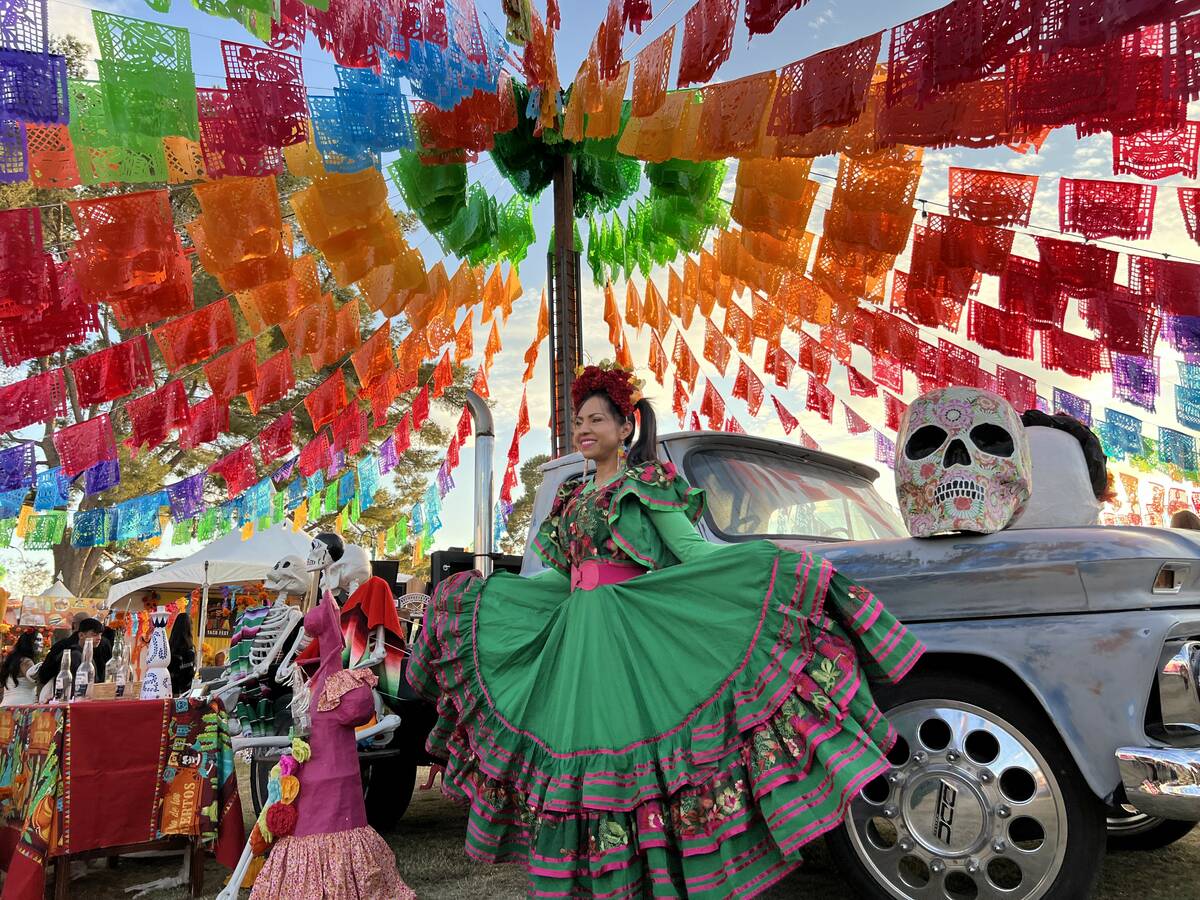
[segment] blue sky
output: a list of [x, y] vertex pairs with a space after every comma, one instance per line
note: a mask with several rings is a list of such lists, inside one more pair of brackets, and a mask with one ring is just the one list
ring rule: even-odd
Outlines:
[[[894, 25], [941, 5], [927, 0], [901, 0], [887, 4], [857, 0], [816, 0], [785, 17], [775, 33], [750, 39], [739, 19], [731, 58], [714, 78], [723, 81], [782, 65]], [[1007, 149], [976, 150], [959, 148], [927, 152], [918, 196], [933, 204], [946, 201], [948, 165], [1015, 170], [1042, 176], [1032, 223], [1050, 228], [1057, 227], [1057, 176], [1112, 178], [1110, 140], [1106, 134], [1076, 141], [1073, 127], [1054, 132], [1039, 155], [1021, 156]], [[501, 335], [505, 349], [497, 358], [490, 381], [496, 405], [498, 485], [519, 402], [522, 355], [533, 334], [539, 294], [545, 281], [545, 240], [552, 226], [549, 190], [534, 210], [539, 238], [519, 272], [526, 291]], [[139, 2], [98, 3], [98, 7], [123, 14], [188, 27], [193, 36], [193, 66], [199, 86], [221, 84], [220, 39], [253, 42], [237, 25], [200, 13], [188, 3], [176, 0], [170, 14], [158, 14]], [[1040, 394], [1057, 386], [1092, 399], [1098, 418], [1106, 404], [1156, 424], [1176, 427], [1171, 384], [1177, 380], [1170, 350], [1163, 363], [1163, 396], [1157, 416], [1113, 402], [1107, 374], [1087, 383], [980, 350], [981, 362], [988, 369], [998, 362], [1038, 378]], [[803, 410], [806, 376], [798, 370], [790, 391], [775, 392], [824, 448], [873, 465], [874, 445], [870, 434], [852, 437], [845, 432], [840, 402], [832, 426]], [[561, 81], [569, 84], [608, 5], [600, 1], [561, 0], [563, 27], [556, 41]], [[1184, 232], [1173, 188], [1189, 181], [1172, 177], [1160, 182], [1154, 237], [1140, 246], [1147, 250], [1200, 260], [1200, 251]], [[438, 546], [461, 545], [469, 541], [473, 446], [466, 446], [456, 477], [459, 485], [445, 500]], [[532, 432], [522, 441], [522, 457], [548, 451], [548, 376], [543, 345], [529, 397]], [[671, 86], [689, 0], [654, 0], [656, 16], [643, 35], [625, 35], [626, 59], [672, 25], [678, 24]], [[612, 356], [601, 315], [601, 293], [584, 274], [584, 354], [593, 361]], [[768, 400], [757, 420], [750, 417], [741, 402], [730, 397], [734, 367], [721, 379], [702, 366], [701, 375], [712, 375], [732, 414], [753, 433], [784, 438]], [[48, 0], [51, 33], [73, 33], [94, 45], [89, 9], [71, 0]], [[303, 51], [306, 83], [311, 92], [331, 91], [335, 84], [332, 59], [310, 39]], [[883, 429], [882, 402], [849, 397], [842, 367], [835, 366], [830, 386], [839, 400], [853, 400], [852, 407], [875, 427]], [[486, 159], [468, 172], [502, 202], [513, 190]], [[661, 416], [670, 418], [670, 380], [663, 390], [645, 373]], [[827, 184], [820, 192], [809, 227], [817, 232], [831, 192]], [[421, 231], [413, 237], [431, 266], [441, 251]], [[643, 366], [648, 356], [648, 341], [630, 334], [634, 361]], [[499, 0], [479, 0], [479, 8], [503, 28]], [[1012, 252], [1036, 258], [1032, 239], [1019, 235]], [[814, 173], [836, 174], [837, 159], [823, 158], [815, 162]], [[980, 296], [986, 300], [995, 298], [997, 279], [985, 276]], [[701, 327], [685, 335], [698, 358], [703, 345]], [[855, 366], [869, 375], [871, 364], [863, 348], [855, 348]], [[736, 167], [730, 165], [724, 196], [731, 198]], [[891, 500], [890, 473], [884, 471], [880, 491]], [[666, 295], [666, 273], [658, 270], [651, 277]], [[903, 399], [911, 401], [917, 389], [911, 376]], [[487, 331], [479, 329], [475, 343], [481, 353]], [[395, 207], [403, 205], [393, 186], [390, 199]], [[1067, 328], [1084, 333], [1078, 321], [1069, 319]], [[753, 359], [761, 367], [763, 349], [759, 345]], [[614, 285], [623, 307], [624, 283]], [[173, 549], [164, 544], [158, 554], [166, 559]], [[936, 340], [936, 332], [924, 332], [923, 338]], [[897, 264], [907, 269], [907, 254]], [[1125, 278], [1123, 261], [1117, 278]]]

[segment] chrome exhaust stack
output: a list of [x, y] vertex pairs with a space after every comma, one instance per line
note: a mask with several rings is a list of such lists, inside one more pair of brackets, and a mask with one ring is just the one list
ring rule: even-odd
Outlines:
[[469, 389], [465, 398], [473, 421], [475, 438], [474, 461], [474, 537], [473, 541], [475, 568], [486, 578], [493, 572], [493, 520], [492, 516], [493, 498], [493, 462], [495, 438], [493, 417], [484, 399]]

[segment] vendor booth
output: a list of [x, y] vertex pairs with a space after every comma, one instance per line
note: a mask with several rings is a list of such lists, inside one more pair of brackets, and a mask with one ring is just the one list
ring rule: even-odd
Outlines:
[[[0, 869], [7, 871], [0, 894], [3, 900], [42, 900], [49, 871], [53, 868], [55, 900], [70, 895], [70, 861], [154, 849], [183, 848], [192, 855], [191, 896], [198, 896], [202, 888], [204, 850], [212, 850], [220, 863], [232, 868], [245, 835], [226, 720], [212, 700], [134, 700], [128, 699], [0, 708]], [[88, 888], [82, 886], [76, 896], [88, 896]]]
[[3, 638], [0, 642], [0, 655], [6, 654], [22, 631], [33, 630], [40, 632], [47, 646], [68, 633], [77, 618], [85, 616], [103, 620], [107, 616], [105, 599], [77, 597], [60, 580], [56, 581], [39, 595], [9, 596], [3, 606]]
[[137, 667], [140, 654], [136, 650], [146, 642], [150, 633], [149, 612], [159, 605], [166, 607], [172, 619], [180, 613], [188, 613], [196, 630], [197, 647], [201, 647], [199, 632], [204, 629], [203, 665], [218, 663], [229, 648], [232, 624], [243, 608], [270, 604], [261, 582], [277, 561], [290, 554], [304, 559], [312, 541], [303, 532], [293, 530], [290, 524], [282, 523], [243, 540], [239, 532], [232, 532], [191, 555], [145, 575], [116, 584], [109, 591], [106, 605], [123, 626], [134, 650], [132, 661]]

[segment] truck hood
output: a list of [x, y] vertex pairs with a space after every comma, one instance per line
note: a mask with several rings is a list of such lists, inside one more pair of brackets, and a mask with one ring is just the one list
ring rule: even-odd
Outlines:
[[[916, 621], [1114, 611], [1131, 609], [1200, 606], [1200, 533], [1156, 528], [1095, 526], [1078, 528], [1013, 529], [990, 535], [950, 535], [929, 539], [902, 538], [873, 541], [825, 543], [779, 540], [775, 542], [790, 549], [807, 549], [828, 559], [844, 574], [874, 591], [901, 620]], [[1164, 563], [1180, 565], [1181, 590], [1172, 594], [1154, 594], [1151, 586]]]

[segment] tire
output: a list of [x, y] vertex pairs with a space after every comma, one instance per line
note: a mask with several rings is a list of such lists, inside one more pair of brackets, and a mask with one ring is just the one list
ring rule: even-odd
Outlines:
[[1186, 836], [1197, 826], [1196, 822], [1165, 819], [1140, 813], [1131, 807], [1123, 806], [1119, 814], [1107, 816], [1107, 847], [1109, 851], [1121, 852], [1132, 851], [1151, 851], [1164, 848]]
[[417, 770], [416, 762], [409, 757], [402, 755], [389, 755], [374, 759], [361, 761], [365, 805], [369, 824], [379, 833], [393, 832], [407, 810], [414, 793]]
[[1085, 783], [1071, 757], [1041, 710], [990, 684], [955, 675], [920, 673], [889, 689], [879, 690], [877, 699], [901, 737], [889, 755], [894, 770], [868, 784], [851, 803], [845, 822], [826, 837], [832, 855], [858, 897], [874, 900], [961, 897], [977, 900], [1080, 900], [1092, 895], [1105, 847], [1105, 809]]
[[262, 810], [266, 804], [270, 771], [279, 760], [282, 751], [260, 748], [255, 748], [252, 752], [250, 767], [250, 775], [251, 797], [255, 817], [261, 814]]

